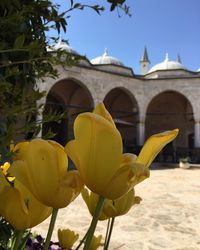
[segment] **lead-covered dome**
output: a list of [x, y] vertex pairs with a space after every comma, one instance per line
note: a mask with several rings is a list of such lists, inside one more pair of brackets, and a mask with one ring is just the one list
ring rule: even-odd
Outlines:
[[182, 69], [187, 70], [185, 66], [179, 61], [170, 61], [168, 57], [168, 54], [166, 54], [166, 57], [164, 61], [160, 63], [155, 65], [150, 69], [148, 73], [151, 73], [158, 70], [173, 70]]
[[109, 64], [113, 65], [111, 64], [117, 65], [124, 66], [122, 62], [118, 59], [112, 56], [108, 55], [108, 53], [106, 49], [104, 53], [102, 56], [100, 56], [95, 58], [90, 61], [91, 63], [96, 65], [101, 64]]
[[54, 45], [50, 47], [48, 47], [48, 51], [53, 51], [60, 50], [65, 51], [72, 54], [79, 55], [79, 53], [75, 50], [68, 44], [65, 42], [60, 38], [59, 38], [58, 42]]

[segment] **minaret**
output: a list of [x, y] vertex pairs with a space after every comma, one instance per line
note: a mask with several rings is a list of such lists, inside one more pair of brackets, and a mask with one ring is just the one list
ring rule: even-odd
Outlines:
[[147, 74], [149, 70], [150, 60], [149, 60], [147, 51], [146, 46], [145, 46], [143, 55], [140, 61], [140, 71], [141, 75], [143, 75]]

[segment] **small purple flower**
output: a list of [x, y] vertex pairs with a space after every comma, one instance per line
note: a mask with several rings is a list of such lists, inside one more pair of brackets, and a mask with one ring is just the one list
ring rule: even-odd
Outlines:
[[[26, 246], [26, 250], [43, 250], [44, 246], [45, 239], [40, 235], [37, 235], [35, 236], [31, 234], [30, 235], [27, 241]], [[62, 250], [64, 249], [60, 247], [59, 242], [52, 242], [51, 240], [48, 250]]]
[[43, 243], [44, 242], [44, 238], [40, 235], [38, 235], [35, 237], [38, 242]]

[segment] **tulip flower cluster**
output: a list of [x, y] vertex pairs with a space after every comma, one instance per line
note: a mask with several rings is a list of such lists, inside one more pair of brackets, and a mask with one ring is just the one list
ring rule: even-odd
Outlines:
[[[113, 120], [103, 103], [99, 103], [93, 112], [88, 112], [78, 115], [74, 124], [74, 140], [68, 142], [64, 148], [55, 141], [39, 139], [21, 142], [13, 147], [13, 157], [11, 165], [7, 162], [1, 167], [0, 174], [0, 216], [4, 217], [18, 232], [32, 227], [40, 223], [52, 214], [52, 217], [44, 249], [47, 250], [51, 237], [55, 222], [58, 209], [68, 206], [82, 191], [82, 196], [87, 205], [90, 212], [93, 217], [90, 227], [84, 238], [79, 245], [84, 244], [84, 250], [97, 249], [101, 244], [102, 236], [95, 237], [94, 232], [98, 220], [114, 220], [115, 217], [126, 214], [130, 210], [133, 205], [140, 203], [142, 198], [135, 196], [134, 187], [150, 176], [149, 167], [152, 162], [165, 145], [175, 139], [178, 133], [178, 129], [173, 130], [151, 136], [144, 145], [138, 156], [129, 153], [123, 154], [123, 147], [121, 135], [117, 129]], [[79, 236], [73, 231], [59, 229], [58, 234], [60, 245], [63, 249], [72, 249], [73, 245], [77, 240]], [[68, 156], [74, 163], [77, 170], [68, 171]], [[110, 230], [105, 240], [104, 249], [108, 248], [112, 227], [109, 226]], [[16, 238], [13, 249], [17, 249], [20, 239]]]

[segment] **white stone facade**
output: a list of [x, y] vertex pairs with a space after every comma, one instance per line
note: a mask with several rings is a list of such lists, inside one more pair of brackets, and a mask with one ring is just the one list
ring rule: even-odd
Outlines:
[[[152, 133], [181, 126], [180, 139], [177, 138], [176, 147], [196, 148], [200, 148], [200, 72], [192, 72], [185, 69], [177, 69], [159, 70], [143, 75], [134, 75], [132, 69], [119, 65], [92, 65], [88, 60], [83, 60], [76, 66], [64, 68], [58, 65], [59, 76], [57, 80], [48, 78], [43, 82], [38, 83], [39, 89], [47, 91], [47, 96], [55, 93], [58, 101], [62, 101], [67, 109], [70, 107], [75, 109], [84, 103], [89, 103], [91, 110], [98, 102], [106, 101], [108, 110], [110, 109], [117, 114], [116, 119], [120, 120], [119, 125], [127, 140], [132, 138], [132, 144], [139, 146], [143, 144], [146, 137]], [[82, 104], [78, 101], [84, 97], [81, 93], [85, 93], [84, 95], [88, 98], [88, 102], [82, 100]], [[127, 135], [126, 129], [134, 133], [134, 137]], [[131, 123], [134, 127], [131, 131], [131, 126], [125, 124]], [[133, 112], [134, 119], [131, 118], [131, 112]], [[130, 112], [125, 119], [126, 112]], [[68, 130], [71, 125], [68, 124]], [[70, 99], [68, 95], [71, 95]]]

